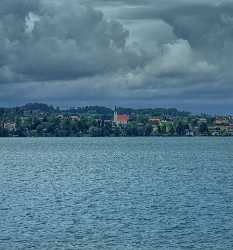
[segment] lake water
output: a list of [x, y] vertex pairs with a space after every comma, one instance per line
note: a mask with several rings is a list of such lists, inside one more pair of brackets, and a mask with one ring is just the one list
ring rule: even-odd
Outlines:
[[43, 249], [54, 250], [85, 249], [116, 250], [138, 249], [142, 250], [169, 249], [214, 249], [233, 250], [233, 138], [36, 138], [30, 139], [10, 138], [0, 140], [0, 250]]

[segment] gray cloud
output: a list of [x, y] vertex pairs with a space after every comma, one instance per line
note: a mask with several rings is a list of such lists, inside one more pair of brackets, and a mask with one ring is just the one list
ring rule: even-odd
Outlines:
[[1, 0], [0, 5], [0, 96], [3, 103], [9, 102], [38, 101], [77, 103], [91, 102], [96, 103], [143, 103], [147, 106], [160, 103], [164, 105], [167, 103], [179, 105], [183, 104], [189, 107], [205, 100], [209, 109], [211, 100], [217, 103], [224, 103], [224, 96], [230, 100], [232, 91], [232, 82], [233, 76], [231, 68], [233, 61], [233, 5], [232, 1], [211, 0], [176, 0], [172, 1], [164, 0], [146, 0], [142, 1], [120, 0], [109, 1], [103, 0], [93, 1], [13, 0]]
[[[58, 5], [48, 4], [32, 4], [27, 1], [23, 0], [20, 12], [16, 11], [19, 1], [9, 3], [1, 2], [0, 7], [3, 16], [0, 22], [1, 43], [2, 45], [0, 50], [1, 60], [1, 70], [2, 74], [1, 81], [52, 80], [72, 79], [125, 69], [135, 68], [142, 63], [141, 56], [132, 51], [126, 47], [126, 40], [129, 34], [118, 21], [105, 21], [102, 13], [86, 6], [81, 5], [74, 1], [64, 2]], [[13, 12], [9, 14], [9, 10], [14, 6]]]
[[157, 1], [144, 6], [143, 8], [139, 7], [132, 10], [130, 8], [126, 9], [119, 14], [119, 18], [140, 21], [145, 20], [149, 23], [152, 20], [161, 20], [171, 26], [175, 36], [188, 41], [192, 48], [198, 51], [202, 56], [219, 63], [219, 59], [229, 59], [229, 55], [230, 47], [233, 41], [233, 14], [233, 1], [210, 1], [203, 1], [200, 3], [197, 1], [186, 1], [182, 4], [183, 1], [177, 1], [172, 4], [168, 4], [165, 0], [163, 5]]

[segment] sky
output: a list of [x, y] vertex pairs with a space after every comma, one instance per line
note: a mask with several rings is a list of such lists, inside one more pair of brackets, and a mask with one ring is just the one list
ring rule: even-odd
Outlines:
[[24, 104], [30, 102], [41, 102], [63, 107], [90, 105], [94, 105], [138, 107], [174, 107], [195, 112], [224, 113], [233, 113], [233, 0], [56, 0], [0, 0], [0, 106], [11, 106]]

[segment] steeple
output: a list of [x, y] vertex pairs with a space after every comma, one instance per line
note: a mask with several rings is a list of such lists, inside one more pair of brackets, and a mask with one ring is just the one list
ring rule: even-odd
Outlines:
[[117, 107], [115, 105], [114, 114], [114, 122], [117, 122], [118, 113], [117, 112]]

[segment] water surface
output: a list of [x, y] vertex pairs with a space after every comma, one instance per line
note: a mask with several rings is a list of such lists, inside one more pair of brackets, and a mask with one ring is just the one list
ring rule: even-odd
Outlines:
[[4, 250], [25, 249], [59, 250], [80, 249], [120, 250], [137, 249], [143, 250], [166, 249], [233, 249], [233, 138], [35, 138], [31, 139], [9, 138], [0, 140], [0, 249]]

